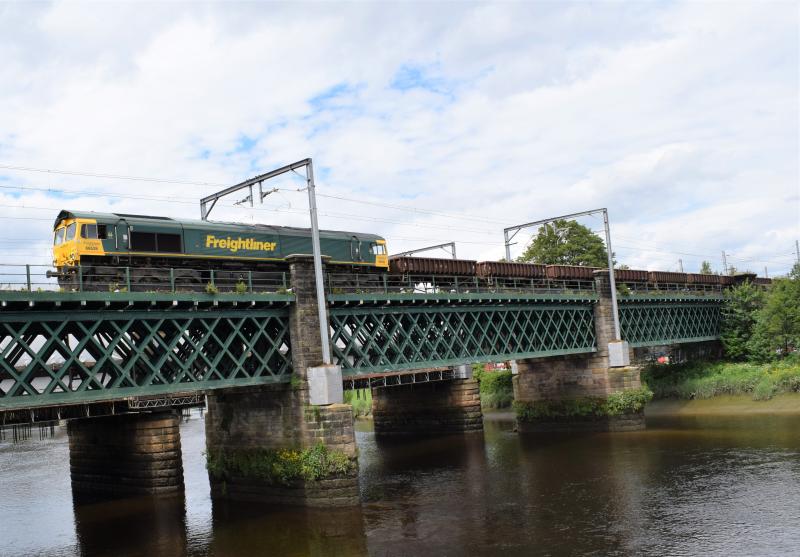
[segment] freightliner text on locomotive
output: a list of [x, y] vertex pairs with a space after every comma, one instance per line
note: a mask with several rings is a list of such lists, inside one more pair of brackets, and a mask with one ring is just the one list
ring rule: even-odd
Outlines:
[[[312, 254], [311, 234], [309, 229], [290, 227], [173, 219], [165, 217], [124, 214], [84, 212], [63, 210], [57, 216], [54, 227], [53, 262], [60, 285], [66, 288], [74, 287], [79, 271], [81, 284], [89, 289], [105, 290], [111, 285], [131, 283], [133, 289], [154, 290], [172, 283], [178, 288], [199, 289], [209, 283], [213, 272], [213, 283], [230, 285], [248, 279], [256, 284], [268, 274], [287, 270], [286, 257], [292, 254]], [[348, 272], [387, 271], [389, 264], [386, 241], [376, 234], [321, 230], [320, 235], [321, 253], [328, 258], [328, 268]]]

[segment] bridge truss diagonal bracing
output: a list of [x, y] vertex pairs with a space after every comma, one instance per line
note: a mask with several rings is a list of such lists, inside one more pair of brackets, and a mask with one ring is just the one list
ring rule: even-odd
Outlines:
[[697, 300], [692, 301], [625, 301], [620, 304], [620, 318], [623, 338], [633, 346], [639, 347], [719, 339], [721, 318], [721, 300], [707, 301]]
[[90, 402], [163, 393], [195, 391], [218, 387], [288, 381], [291, 371], [288, 308], [250, 310], [220, 309], [213, 311], [169, 310], [93, 311], [42, 311], [18, 313], [0, 313], [0, 409], [29, 408], [46, 405]]
[[331, 338], [335, 362], [342, 367], [344, 376], [390, 371], [534, 357], [592, 352], [596, 350], [592, 301], [579, 303], [570, 300], [563, 303], [512, 303], [501, 305], [434, 304], [430, 305], [350, 305], [331, 308]]

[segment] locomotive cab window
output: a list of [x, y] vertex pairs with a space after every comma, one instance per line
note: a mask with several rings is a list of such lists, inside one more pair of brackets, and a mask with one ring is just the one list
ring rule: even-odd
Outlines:
[[386, 253], [386, 249], [385, 245], [379, 244], [373, 244], [371, 248], [373, 256], [374, 255], [385, 255]]
[[73, 224], [68, 225], [66, 229], [66, 234], [65, 241], [71, 241], [75, 239], [76, 231], [76, 223], [71, 223]]
[[54, 245], [59, 245], [63, 243], [65, 235], [65, 229], [66, 228], [62, 227], [56, 230], [54, 236]]
[[81, 238], [90, 239], [98, 239], [98, 226], [95, 224], [83, 224], [81, 227]]

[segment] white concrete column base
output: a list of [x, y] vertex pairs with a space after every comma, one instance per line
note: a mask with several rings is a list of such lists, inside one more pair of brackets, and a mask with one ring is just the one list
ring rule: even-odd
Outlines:
[[307, 378], [309, 386], [309, 396], [310, 404], [318, 406], [322, 405], [339, 404], [343, 403], [343, 393], [342, 370], [340, 366], [326, 366], [310, 367], [307, 371], [308, 373]]
[[609, 363], [609, 367], [624, 367], [630, 365], [630, 350], [628, 342], [623, 340], [618, 341], [612, 341], [608, 343]]

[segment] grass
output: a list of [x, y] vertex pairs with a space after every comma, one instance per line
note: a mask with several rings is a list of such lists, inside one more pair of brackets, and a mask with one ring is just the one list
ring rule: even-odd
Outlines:
[[349, 390], [344, 392], [344, 402], [352, 405], [355, 418], [356, 417], [367, 417], [371, 415], [372, 411], [372, 397], [370, 389], [360, 389], [356, 390]]
[[643, 371], [642, 379], [654, 393], [656, 399], [707, 399], [722, 395], [749, 395], [754, 400], [770, 400], [775, 394], [800, 392], [800, 355], [794, 355], [776, 362], [763, 364], [720, 362], [693, 362], [685, 364], [658, 366], [650, 366]]

